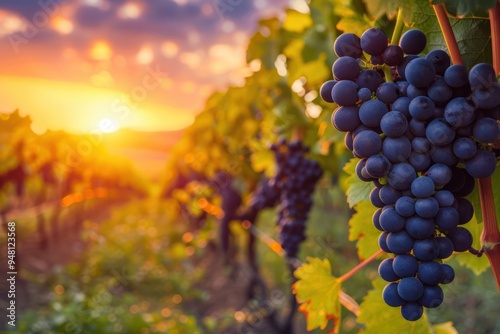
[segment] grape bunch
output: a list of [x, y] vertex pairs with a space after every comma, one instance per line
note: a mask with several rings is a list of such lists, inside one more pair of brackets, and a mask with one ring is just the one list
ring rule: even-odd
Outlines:
[[423, 56], [419, 55], [426, 48], [426, 36], [420, 30], [412, 29], [403, 34], [398, 45], [389, 45], [387, 37], [381, 29], [371, 28], [364, 32], [361, 37], [348, 33], [340, 35], [335, 42], [334, 50], [338, 57], [332, 67], [334, 79], [324, 83], [319, 92], [325, 101], [339, 105], [332, 115], [332, 124], [337, 130], [345, 132], [345, 145], [359, 160], [355, 172], [362, 181], [373, 182], [374, 187], [370, 194], [371, 203], [378, 208], [373, 217], [373, 224], [380, 232], [379, 245], [386, 253], [393, 253], [394, 257], [383, 260], [379, 267], [380, 277], [389, 282], [383, 292], [383, 299], [389, 306], [400, 307], [403, 318], [414, 322], [422, 316], [424, 307], [433, 308], [441, 304], [444, 298], [441, 286], [454, 280], [454, 268], [442, 262], [454, 252], [463, 252], [472, 249], [472, 234], [463, 227], [473, 216], [473, 206], [465, 197], [474, 189], [475, 179], [491, 176], [496, 166], [496, 158], [489, 145], [499, 139], [500, 97], [500, 86], [492, 66], [484, 63], [475, 65], [470, 71], [463, 65], [452, 65], [448, 53], [436, 49]]
[[296, 257], [299, 249], [299, 245], [305, 238], [305, 225], [308, 215], [313, 203], [312, 196], [316, 183], [322, 177], [323, 172], [317, 161], [306, 158], [303, 154], [309, 150], [298, 140], [287, 143], [286, 139], [280, 139], [278, 143], [271, 146], [271, 148], [275, 153], [275, 158], [277, 165], [277, 172], [275, 176], [275, 183], [281, 194], [280, 201], [280, 209], [278, 219], [278, 224], [280, 228], [280, 239], [282, 247], [286, 252], [288, 257]]

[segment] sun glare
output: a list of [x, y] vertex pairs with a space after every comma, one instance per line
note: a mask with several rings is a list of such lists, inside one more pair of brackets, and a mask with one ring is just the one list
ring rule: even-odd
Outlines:
[[119, 128], [119, 126], [117, 122], [109, 118], [104, 118], [99, 121], [99, 129], [104, 133], [109, 133], [117, 131]]

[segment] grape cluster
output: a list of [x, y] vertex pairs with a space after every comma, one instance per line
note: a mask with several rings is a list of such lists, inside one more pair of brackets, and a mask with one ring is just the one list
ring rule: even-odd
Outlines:
[[267, 208], [271, 208], [277, 205], [279, 201], [280, 197], [280, 191], [275, 183], [274, 179], [263, 178], [265, 179], [262, 179], [252, 197], [249, 204], [255, 211], [260, 211]]
[[321, 177], [323, 173], [321, 168], [317, 161], [306, 158], [303, 154], [309, 150], [298, 140], [287, 143], [286, 139], [280, 139], [279, 143], [271, 145], [271, 149], [275, 152], [275, 158], [277, 165], [277, 172], [275, 176], [275, 183], [281, 194], [280, 201], [280, 208], [278, 220], [278, 224], [280, 228], [280, 240], [283, 248], [289, 257], [296, 257], [299, 249], [299, 245], [305, 238], [305, 225], [308, 215], [313, 203], [312, 196], [316, 183]]
[[333, 65], [334, 79], [323, 84], [319, 92], [324, 100], [338, 105], [332, 116], [333, 127], [345, 133], [345, 145], [360, 160], [356, 168], [357, 175], [361, 180], [375, 183], [370, 195], [371, 203], [379, 209], [373, 215], [373, 225], [381, 231], [379, 245], [385, 252], [396, 254], [393, 258], [384, 259], [379, 266], [380, 277], [389, 282], [383, 292], [383, 299], [388, 305], [401, 308], [402, 317], [411, 321], [419, 319], [423, 313], [423, 307], [432, 308], [439, 306], [444, 298], [440, 284], [450, 283], [454, 278], [454, 269], [441, 262], [454, 252], [462, 252], [472, 249], [472, 234], [462, 226], [473, 217], [473, 207], [465, 197], [475, 188], [475, 178], [489, 177], [496, 168], [496, 158], [489, 145], [498, 139], [500, 133], [498, 121], [500, 114], [500, 86], [492, 66], [487, 64], [477, 64], [469, 71], [463, 65], [452, 65], [448, 53], [436, 49], [423, 56], [418, 56], [426, 48], [426, 36], [418, 29], [409, 30], [401, 38], [399, 45], [388, 45], [387, 37], [381, 29], [371, 28], [360, 37], [349, 33], [340, 35], [333, 46], [338, 58]]

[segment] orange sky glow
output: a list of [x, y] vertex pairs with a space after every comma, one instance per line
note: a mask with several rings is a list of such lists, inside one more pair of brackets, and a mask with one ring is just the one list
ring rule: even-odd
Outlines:
[[101, 128], [129, 128], [150, 131], [165, 131], [182, 129], [192, 123], [194, 116], [202, 110], [205, 99], [213, 92], [230, 84], [242, 84], [246, 75], [251, 72], [246, 66], [245, 47], [259, 17], [281, 13], [284, 1], [259, 0], [254, 2], [233, 2], [234, 7], [222, 12], [213, 1], [203, 0], [125, 1], [87, 0], [72, 1], [44, 0], [40, 2], [7, 1], [0, 4], [0, 46], [3, 51], [0, 55], [0, 112], [12, 112], [19, 108], [21, 115], [31, 115], [34, 132], [42, 133], [47, 129], [84, 133]]

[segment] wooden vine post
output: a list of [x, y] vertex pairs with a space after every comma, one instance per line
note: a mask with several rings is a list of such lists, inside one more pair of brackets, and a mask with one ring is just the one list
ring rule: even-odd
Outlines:
[[[500, 233], [498, 228], [495, 210], [495, 205], [491, 177], [478, 179], [481, 209], [484, 225], [481, 237], [481, 241], [482, 247], [481, 251], [485, 253], [489, 260], [499, 290], [500, 292], [500, 247], [496, 247], [500, 242]], [[453, 63], [463, 65], [463, 61], [458, 46], [457, 42], [443, 5], [433, 5], [434, 9]], [[495, 7], [489, 10], [489, 14], [491, 30], [492, 42], [493, 65], [496, 73], [500, 73], [500, 6], [497, 0]]]

